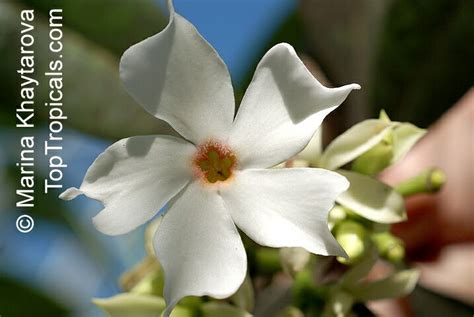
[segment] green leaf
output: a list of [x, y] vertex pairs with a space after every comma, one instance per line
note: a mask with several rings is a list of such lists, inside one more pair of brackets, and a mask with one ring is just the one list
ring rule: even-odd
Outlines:
[[362, 284], [356, 287], [352, 288], [351, 292], [357, 300], [363, 302], [388, 298], [396, 298], [406, 296], [412, 292], [419, 278], [419, 271], [416, 269], [411, 269], [409, 270], [399, 271], [383, 279], [373, 282]]
[[[97, 305], [107, 313], [109, 317], [160, 317], [166, 306], [165, 302], [163, 298], [149, 295], [144, 295], [129, 293], [124, 293], [105, 299], [93, 299], [93, 303]], [[172, 312], [171, 317], [193, 317], [190, 311], [181, 307], [176, 307]]]
[[229, 317], [250, 317], [253, 316], [246, 311], [241, 308], [229, 305], [224, 303], [214, 302], [209, 302], [202, 305], [202, 316], [205, 317], [224, 317], [222, 316]]
[[426, 134], [426, 130], [417, 127], [412, 124], [408, 123], [402, 123], [393, 129], [393, 156], [391, 162], [392, 165], [404, 157], [415, 144]]
[[331, 142], [324, 152], [319, 162], [320, 167], [332, 170], [336, 169], [352, 161], [379, 143], [387, 134], [391, 132], [392, 127], [399, 123], [387, 122], [383, 120], [375, 119], [370, 119], [361, 122], [355, 125], [346, 131]]
[[361, 216], [372, 221], [382, 223], [394, 223], [406, 220], [406, 212], [403, 197], [393, 189], [387, 185], [371, 177], [353, 172], [342, 170], [336, 171], [347, 178], [350, 182], [350, 186], [348, 190], [340, 195], [336, 200], [340, 204]]

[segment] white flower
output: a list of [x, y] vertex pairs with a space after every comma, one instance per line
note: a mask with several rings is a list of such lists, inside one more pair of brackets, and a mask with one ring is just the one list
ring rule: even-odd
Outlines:
[[156, 254], [165, 271], [165, 298], [168, 305], [166, 317], [180, 299], [189, 295], [225, 298], [234, 293], [245, 278], [247, 265], [245, 250], [236, 227], [260, 244], [271, 247], [302, 247], [313, 253], [325, 255], [344, 255], [343, 251], [330, 233], [327, 223], [327, 215], [337, 196], [348, 188], [347, 179], [333, 172], [320, 169], [267, 169], [292, 157], [305, 147], [326, 115], [343, 102], [351, 90], [360, 88], [356, 84], [330, 89], [321, 85], [307, 70], [290, 45], [282, 43], [271, 48], [260, 62], [235, 118], [234, 95], [228, 70], [218, 55], [189, 22], [175, 12], [169, 0], [170, 22], [163, 31], [129, 48], [121, 58], [120, 73], [127, 90], [148, 112], [170, 124], [183, 138], [161, 135], [132, 137], [118, 141], [101, 154], [88, 170], [80, 189], [70, 188], [60, 196], [64, 199], [72, 199], [81, 193], [103, 202], [105, 208], [92, 220], [99, 231], [112, 235], [126, 233], [148, 221], [167, 203], [169, 207], [155, 236], [154, 243]]

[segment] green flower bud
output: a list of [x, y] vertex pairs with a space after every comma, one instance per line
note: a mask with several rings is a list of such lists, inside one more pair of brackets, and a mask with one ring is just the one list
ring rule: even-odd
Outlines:
[[382, 257], [393, 263], [400, 263], [404, 259], [405, 253], [404, 245], [402, 241], [398, 238], [387, 232], [382, 233], [372, 234], [372, 239], [377, 248], [380, 255]]
[[335, 205], [330, 211], [328, 216], [328, 220], [329, 228], [332, 230], [333, 227], [338, 223], [343, 220], [347, 218], [347, 213], [345, 208], [339, 205]]
[[366, 152], [364, 153], [355, 160], [352, 165], [352, 170], [358, 172], [362, 174], [370, 175], [374, 175], [380, 172], [384, 169], [390, 165], [393, 157], [393, 134], [391, 130], [383, 137], [382, 141]]
[[340, 223], [335, 229], [335, 235], [336, 239], [348, 255], [348, 258], [338, 257], [337, 260], [342, 263], [349, 265], [354, 263], [360, 260], [365, 254], [369, 247], [370, 240], [366, 230], [364, 226], [354, 221], [347, 220]]

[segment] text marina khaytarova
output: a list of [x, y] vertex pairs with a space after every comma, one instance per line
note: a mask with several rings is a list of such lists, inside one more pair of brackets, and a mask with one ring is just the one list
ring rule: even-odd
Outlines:
[[[35, 159], [38, 155], [45, 155], [50, 170], [42, 182], [43, 193], [47, 194], [51, 189], [62, 189], [63, 168], [67, 167], [60, 154], [63, 147], [63, 139], [62, 135], [63, 123], [67, 118], [63, 110], [63, 41], [63, 24], [62, 9], [50, 9], [49, 14], [49, 35], [47, 48], [50, 52], [40, 52], [44, 56], [49, 56], [45, 71], [41, 76], [45, 82], [41, 82], [35, 68], [38, 62], [36, 58], [37, 48], [35, 41], [35, 10], [23, 10], [20, 14], [20, 66], [17, 72], [20, 77], [20, 102], [16, 110], [16, 128], [21, 129], [19, 162], [16, 164], [20, 174], [20, 181], [16, 193], [18, 198], [16, 206], [20, 208], [34, 207], [35, 195]], [[44, 140], [37, 140], [38, 134], [35, 135], [36, 111], [39, 106], [48, 108], [48, 130]], [[47, 88], [47, 99], [38, 104], [36, 97], [38, 88], [44, 84]], [[41, 154], [38, 147], [42, 147]]]

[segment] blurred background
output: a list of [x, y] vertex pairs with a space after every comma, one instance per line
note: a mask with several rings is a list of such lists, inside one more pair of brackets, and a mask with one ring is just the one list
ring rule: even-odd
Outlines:
[[[20, 234], [14, 226], [20, 211], [14, 206], [19, 179], [18, 160], [20, 131], [15, 128], [15, 110], [19, 102], [19, 59], [20, 9], [35, 8], [35, 30], [36, 78], [46, 83], [42, 76], [49, 62], [47, 13], [52, 8], [63, 8], [64, 21], [64, 109], [69, 118], [64, 132], [65, 148], [62, 154], [68, 166], [63, 181], [64, 188], [80, 185], [84, 174], [97, 155], [116, 140], [133, 135], [167, 133], [170, 127], [150, 116], [128, 96], [119, 81], [118, 66], [120, 56], [129, 46], [161, 30], [167, 22], [165, 7], [155, 0], [0, 0], [0, 302], [0, 315], [4, 317], [17, 316], [92, 317], [104, 315], [89, 301], [93, 297], [108, 297], [120, 291], [117, 281], [120, 274], [144, 257], [142, 229], [120, 237], [109, 237], [96, 232], [90, 220], [101, 208], [100, 204], [82, 197], [68, 203], [58, 200], [59, 191], [44, 196], [41, 192], [41, 184], [37, 184], [36, 207], [31, 213], [37, 223], [30, 234]], [[470, 0], [258, 0], [174, 0], [177, 11], [193, 23], [201, 33], [216, 49], [229, 67], [238, 102], [242, 96], [252, 76], [256, 65], [267, 49], [279, 42], [291, 43], [309, 67], [321, 81], [334, 86], [355, 82], [361, 84], [362, 90], [351, 95], [345, 104], [331, 115], [324, 139], [330, 139], [356, 122], [377, 115], [381, 108], [385, 108], [393, 120], [410, 121], [422, 127], [428, 127], [455, 103], [474, 84], [474, 1]], [[468, 303], [419, 287], [409, 300], [416, 316], [472, 316], [472, 308]], [[37, 140], [43, 140], [47, 131], [46, 107], [37, 106], [35, 119]], [[42, 153], [37, 153], [36, 182], [40, 182], [48, 171]], [[35, 103], [42, 105], [47, 98], [48, 87], [44, 84], [37, 87]]]

